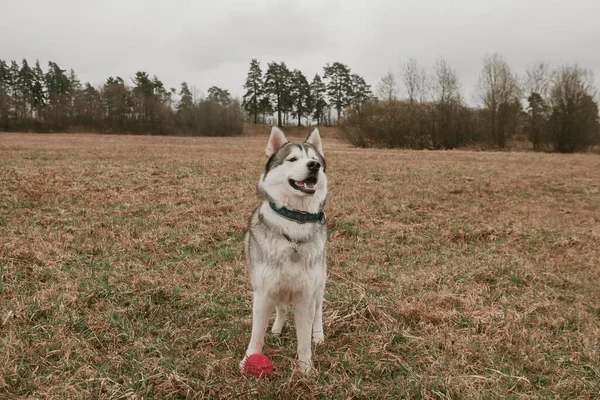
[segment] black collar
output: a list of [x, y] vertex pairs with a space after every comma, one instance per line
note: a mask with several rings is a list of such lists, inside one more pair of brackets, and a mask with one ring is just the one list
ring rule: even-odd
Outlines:
[[292, 210], [283, 207], [278, 209], [273, 202], [269, 202], [271, 209], [284, 218], [295, 222], [300, 224], [309, 223], [314, 223], [318, 222], [324, 225], [326, 221], [326, 217], [325, 212], [321, 211], [317, 213], [310, 213], [302, 211]]

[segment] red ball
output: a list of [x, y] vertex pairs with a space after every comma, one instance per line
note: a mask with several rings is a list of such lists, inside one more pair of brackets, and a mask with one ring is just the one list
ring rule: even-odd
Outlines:
[[258, 377], [265, 377], [271, 374], [273, 370], [273, 367], [269, 359], [265, 356], [261, 354], [253, 354], [245, 359], [242, 369], [242, 374]]

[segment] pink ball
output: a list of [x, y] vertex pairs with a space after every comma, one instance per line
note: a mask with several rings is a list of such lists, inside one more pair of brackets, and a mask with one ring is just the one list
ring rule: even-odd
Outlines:
[[265, 377], [271, 374], [273, 370], [273, 367], [269, 359], [265, 356], [261, 354], [252, 354], [245, 360], [242, 369], [242, 374], [258, 377]]

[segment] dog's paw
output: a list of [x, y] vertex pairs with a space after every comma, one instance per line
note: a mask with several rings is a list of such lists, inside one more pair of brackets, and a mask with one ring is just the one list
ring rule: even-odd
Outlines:
[[325, 338], [323, 333], [313, 333], [312, 340], [312, 341], [315, 345], [319, 345], [324, 343]]
[[278, 328], [274, 327], [271, 329], [271, 333], [277, 336], [279, 336], [281, 334], [282, 330], [282, 328]]
[[302, 374], [306, 375], [310, 374], [313, 371], [312, 362], [310, 359], [308, 361], [304, 361], [298, 360], [298, 366]]
[[248, 358], [248, 357], [247, 353], [240, 362], [239, 364], [240, 372], [242, 372], [243, 374], [244, 368], [245, 363]]

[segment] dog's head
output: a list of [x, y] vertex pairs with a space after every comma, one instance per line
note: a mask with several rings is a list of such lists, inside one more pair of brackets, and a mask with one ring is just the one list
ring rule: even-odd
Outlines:
[[278, 127], [273, 127], [266, 149], [267, 160], [265, 170], [259, 182], [258, 189], [272, 201], [297, 209], [313, 212], [318, 211], [324, 204], [327, 194], [326, 164], [319, 132], [316, 128], [311, 132], [304, 143], [300, 144], [289, 142], [282, 131]]

